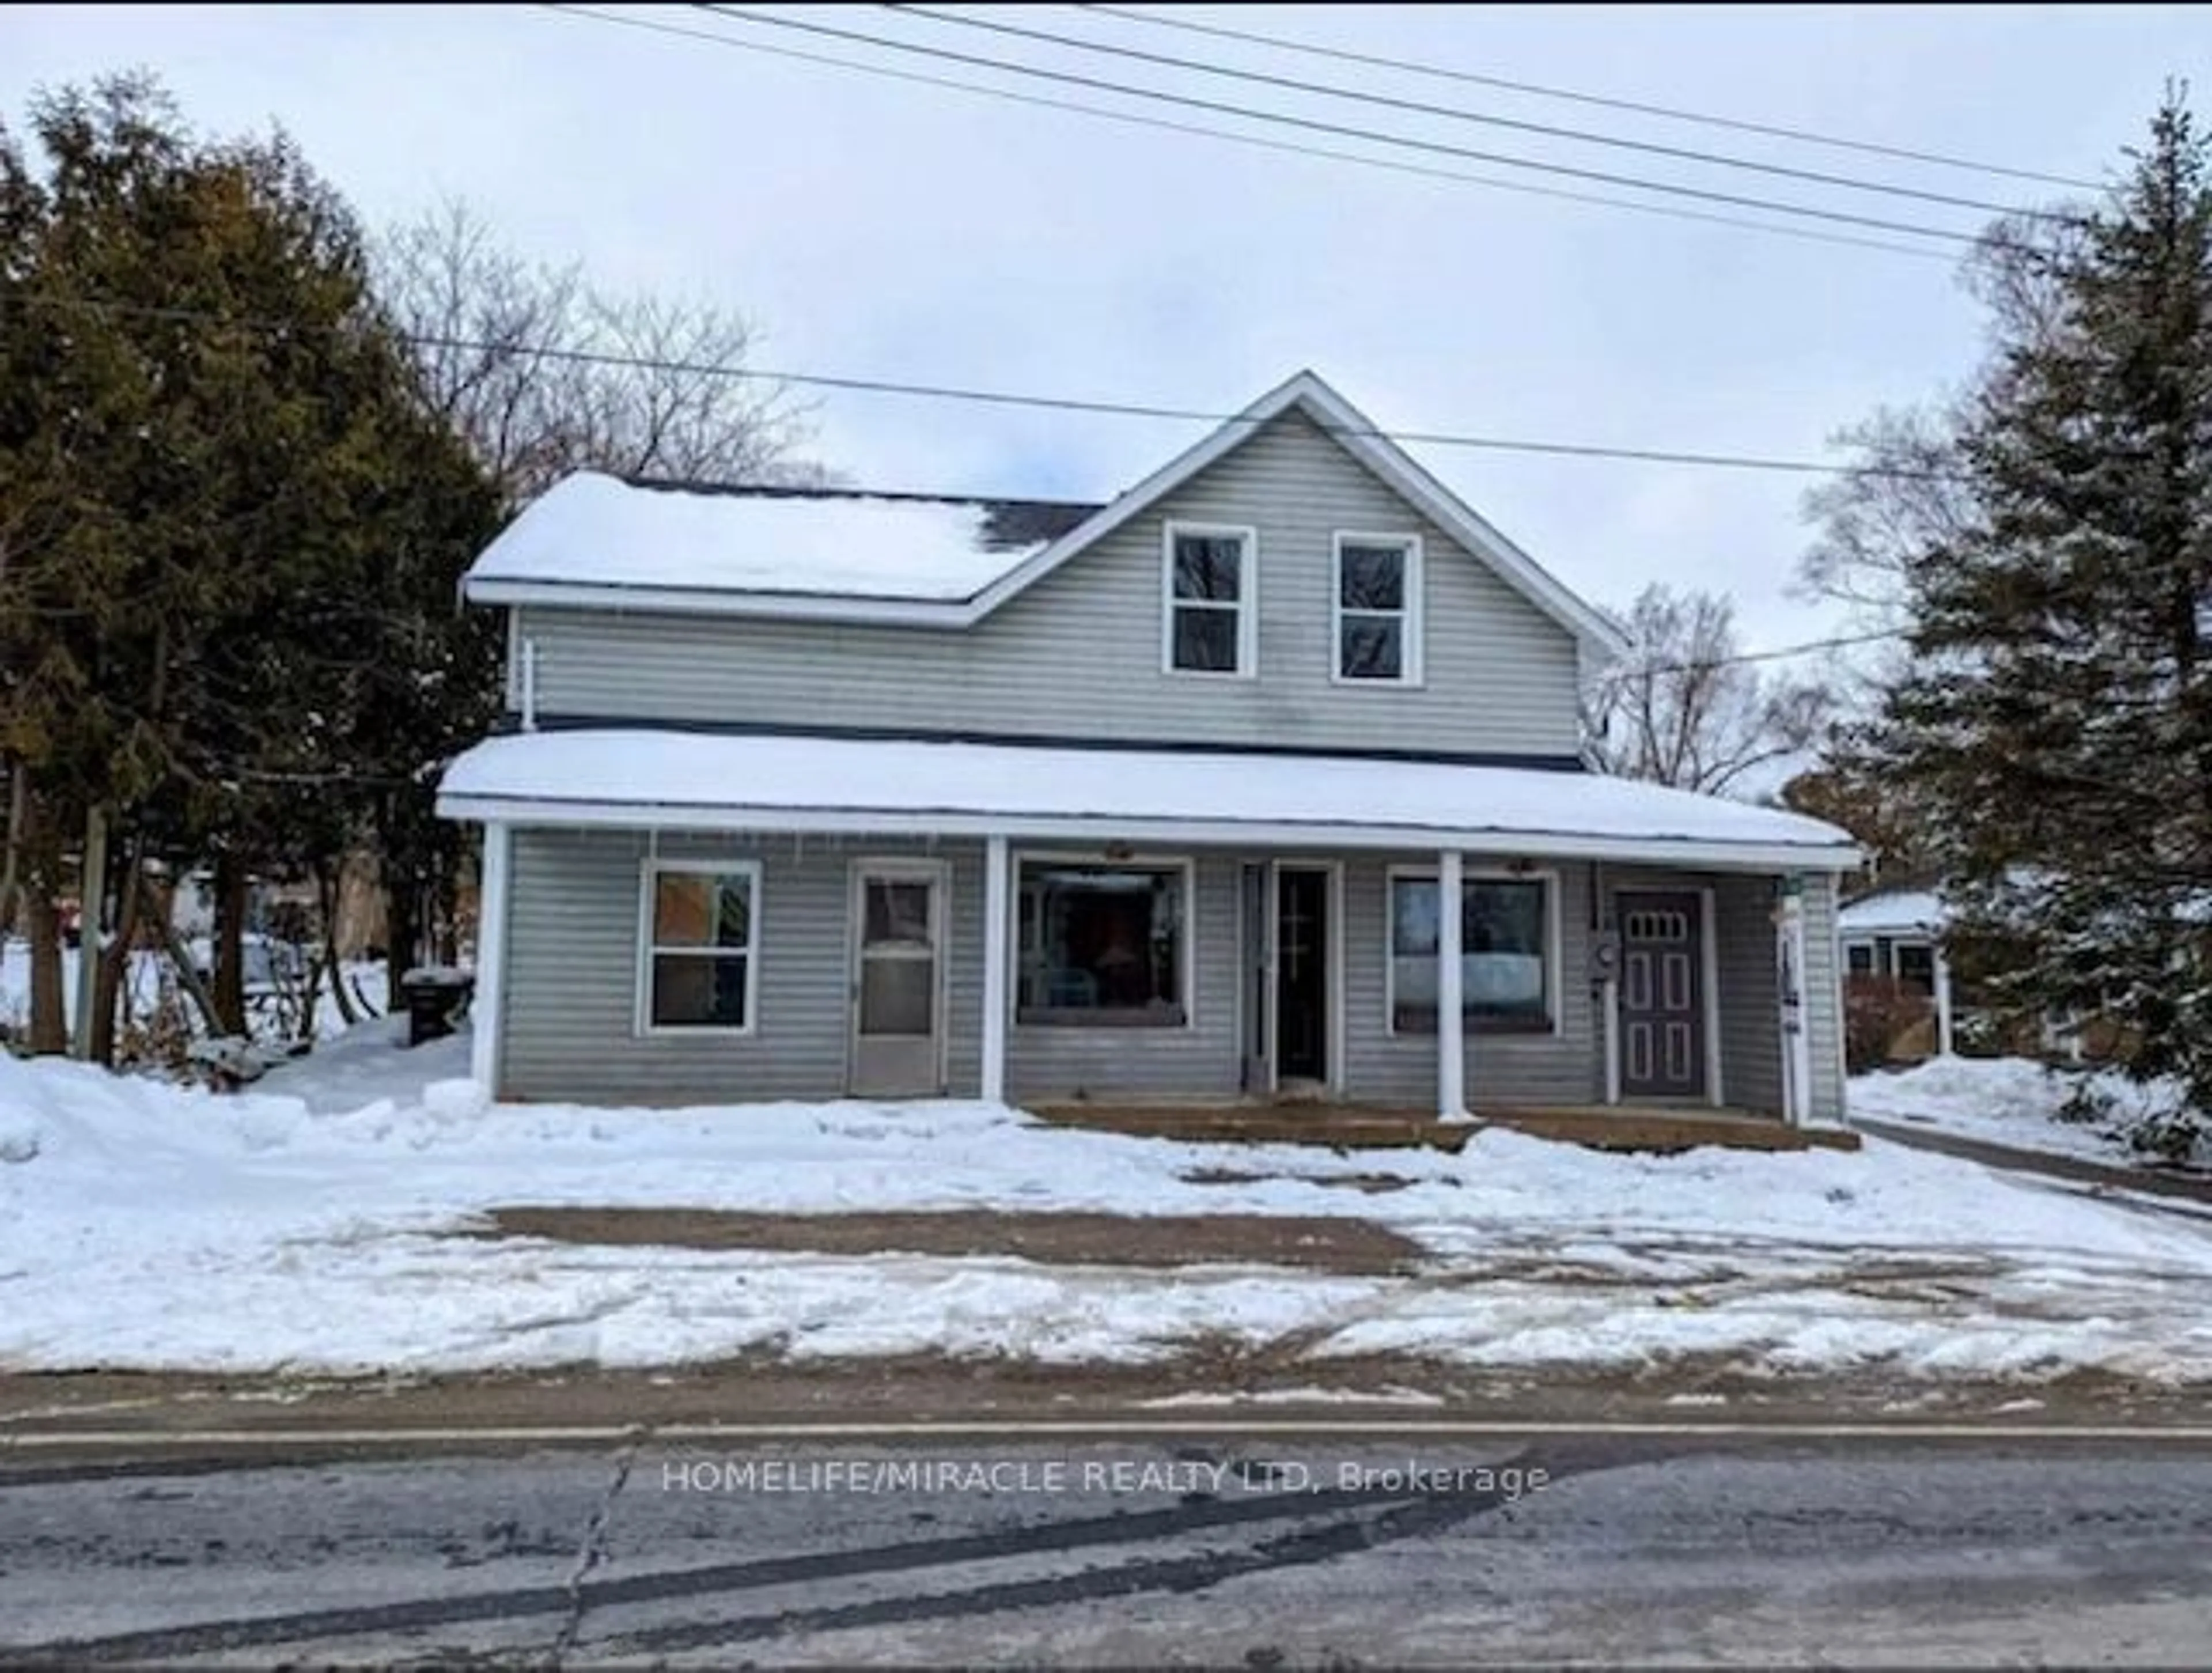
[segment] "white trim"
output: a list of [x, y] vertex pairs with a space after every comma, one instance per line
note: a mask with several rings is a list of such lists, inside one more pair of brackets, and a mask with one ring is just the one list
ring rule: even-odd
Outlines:
[[1015, 811], [981, 812], [853, 808], [796, 808], [737, 804], [647, 803], [447, 793], [438, 798], [437, 814], [449, 819], [615, 829], [971, 836], [1002, 835], [1021, 841], [1097, 843], [1119, 836], [1153, 843], [1224, 845], [1262, 843], [1367, 850], [1422, 849], [1446, 843], [1468, 854], [1503, 858], [1534, 853], [1552, 860], [1604, 859], [1770, 873], [1781, 868], [1818, 873], [1850, 871], [1861, 862], [1856, 847], [1730, 843], [1658, 836], [1605, 836], [1554, 831], [1305, 822], [1146, 818], [1116, 815], [1031, 815]]
[[[1440, 852], [1437, 868], [1437, 1026], [1435, 1037], [1437, 1057], [1437, 1103], [1440, 1117], [1449, 1121], [1466, 1115], [1466, 1033], [1463, 1007], [1463, 865], [1462, 855], [1454, 849]], [[1395, 922], [1395, 903], [1389, 902], [1389, 923], [1394, 935]]]
[[[1161, 672], [1176, 678], [1254, 680], [1258, 678], [1258, 533], [1254, 526], [1183, 520], [1164, 521], [1162, 537], [1161, 622]], [[1204, 538], [1232, 538], [1238, 542], [1237, 597], [1232, 601], [1178, 599], [1175, 591], [1176, 542], [1183, 535]], [[1176, 612], [1181, 608], [1235, 612], [1237, 619], [1237, 666], [1231, 671], [1179, 668], [1174, 662]]]
[[945, 860], [910, 855], [861, 855], [848, 861], [847, 946], [847, 1015], [844, 1084], [847, 1096], [872, 1096], [852, 1091], [859, 1037], [859, 1018], [865, 934], [865, 882], [870, 878], [927, 882], [933, 889], [932, 922], [933, 973], [933, 1019], [936, 1045], [933, 1085], [936, 1095], [943, 1095], [949, 1086], [949, 1049], [951, 1032], [948, 971], [951, 940], [952, 877], [951, 866]]
[[[651, 853], [640, 862], [639, 911], [635, 950], [634, 1032], [640, 1038], [696, 1037], [726, 1038], [750, 1037], [757, 1033], [761, 988], [762, 862], [757, 858], [717, 855], [671, 857]], [[715, 948], [657, 948], [652, 938], [656, 879], [664, 873], [723, 876], [742, 875], [749, 879], [748, 943], [742, 952], [746, 960], [745, 1013], [742, 1025], [653, 1025], [651, 1020], [652, 960], [656, 952], [712, 958]], [[735, 955], [738, 949], [719, 949], [724, 954]]]
[[1012, 871], [1008, 840], [1002, 835], [986, 839], [984, 919], [982, 934], [984, 967], [979, 1095], [985, 1103], [1005, 1102], [1007, 1043], [1012, 1003], [1009, 969], [1014, 952], [1015, 924], [1012, 911]]
[[1110, 856], [1103, 849], [1016, 849], [1012, 857], [1013, 948], [1017, 960], [1027, 952], [1019, 944], [1019, 905], [1022, 867], [1030, 864], [1158, 870], [1177, 868], [1182, 875], [1177, 982], [1183, 1017], [1180, 1024], [1092, 1023], [1073, 1019], [1033, 1022], [1022, 1019], [1018, 983], [1012, 983], [1011, 1026], [1017, 1031], [1076, 1031], [1088, 1034], [1126, 1031], [1136, 1036], [1194, 1031], [1196, 1025], [1195, 951], [1198, 916], [1195, 855], [1141, 850]]
[[1283, 414], [1297, 407], [1455, 543], [1604, 660], [1626, 653], [1628, 640], [1619, 624], [1575, 593], [1445, 488], [1316, 374], [1306, 369], [1282, 383], [1085, 520], [964, 601], [922, 600], [464, 577], [464, 597], [477, 604], [536, 604], [915, 625], [968, 627], [1141, 514]]
[[538, 673], [536, 645], [534, 638], [525, 636], [520, 642], [520, 719], [521, 729], [526, 732], [537, 730], [538, 692]]
[[1720, 1005], [1717, 900], [1713, 887], [1699, 887], [1701, 952], [1700, 986], [1703, 1006], [1707, 1103], [1713, 1108], [1724, 1107], [1722, 1061], [1722, 1013]]
[[1601, 1002], [1605, 1023], [1604, 1101], [1609, 1106], [1618, 1106], [1621, 1101], [1620, 1017], [1620, 984], [1617, 976], [1608, 976], [1604, 982]]
[[465, 597], [471, 605], [533, 605], [951, 628], [969, 627], [983, 614], [972, 601], [862, 598], [822, 594], [753, 593], [706, 587], [486, 578], [464, 581]]
[[[1544, 1026], [1476, 1027], [1471, 1031], [1481, 1037], [1500, 1039], [1559, 1037], [1563, 1029], [1563, 930], [1560, 873], [1549, 866], [1533, 866], [1519, 870], [1492, 866], [1462, 866], [1462, 882], [1539, 882], [1545, 886], [1546, 950], [1546, 1022]], [[1410, 862], [1385, 867], [1383, 946], [1385, 962], [1383, 1026], [1386, 1037], [1420, 1039], [1430, 1037], [1425, 1031], [1401, 1032], [1395, 1026], [1395, 886], [1400, 880], [1439, 882], [1439, 912], [1443, 909], [1439, 867]], [[1439, 994], [1439, 1027], [1441, 1031], [1442, 997]]]
[[475, 984], [471, 1002], [471, 1073], [491, 1097], [496, 1098], [505, 983], [505, 949], [510, 902], [511, 829], [504, 823], [493, 822], [484, 826], [478, 883], [477, 929], [474, 965]]
[[[1425, 565], [1422, 537], [1417, 532], [1389, 533], [1340, 530], [1333, 534], [1330, 572], [1329, 669], [1331, 684], [1350, 689], [1400, 690], [1421, 688], [1425, 684]], [[1352, 678], [1343, 672], [1342, 630], [1345, 612], [1342, 602], [1342, 563], [1346, 544], [1398, 548], [1402, 557], [1402, 605], [1397, 612], [1364, 609], [1352, 613], [1363, 617], [1396, 617], [1401, 625], [1401, 669], [1397, 677], [1390, 679]]]
[[[1322, 873], [1326, 875], [1324, 931], [1328, 940], [1326, 1045], [1328, 1060], [1322, 1084], [1334, 1097], [1344, 1092], [1345, 1014], [1343, 922], [1344, 865], [1340, 859], [1285, 855], [1269, 856], [1271, 926], [1270, 934], [1271, 964], [1279, 964], [1281, 873], [1286, 869]], [[1279, 1031], [1279, 1015], [1270, 1017], [1270, 1092], [1279, 1088], [1281, 1079]], [[1272, 1007], [1279, 1004], [1275, 992], [1267, 995]], [[1243, 894], [1240, 873], [1240, 910]]]

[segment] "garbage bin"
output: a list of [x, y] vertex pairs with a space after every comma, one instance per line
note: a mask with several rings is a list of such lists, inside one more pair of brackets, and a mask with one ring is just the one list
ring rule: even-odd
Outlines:
[[451, 1035], [472, 996], [474, 977], [471, 972], [449, 966], [427, 966], [412, 969], [404, 974], [399, 986], [409, 1019], [408, 1044], [410, 1048]]

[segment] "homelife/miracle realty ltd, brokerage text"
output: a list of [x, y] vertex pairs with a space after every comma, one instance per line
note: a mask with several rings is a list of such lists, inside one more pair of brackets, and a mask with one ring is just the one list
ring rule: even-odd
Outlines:
[[1542, 1467], [1504, 1463], [1427, 1464], [1415, 1460], [1340, 1460], [1331, 1465], [1294, 1460], [1095, 1460], [831, 1457], [828, 1457], [667, 1460], [660, 1468], [663, 1491], [709, 1494], [1194, 1494], [1340, 1492], [1425, 1494], [1468, 1493], [1515, 1499], [1546, 1487], [1550, 1477]]

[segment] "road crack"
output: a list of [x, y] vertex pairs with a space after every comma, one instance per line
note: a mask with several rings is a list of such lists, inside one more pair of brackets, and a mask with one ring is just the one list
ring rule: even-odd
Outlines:
[[562, 1621], [550, 1652], [550, 1665], [557, 1670], [574, 1650], [588, 1602], [584, 1592], [587, 1579], [606, 1561], [607, 1540], [616, 1503], [623, 1491], [647, 1432], [637, 1429], [617, 1452], [611, 1480], [586, 1524], [574, 1569], [562, 1585], [567, 1601]]

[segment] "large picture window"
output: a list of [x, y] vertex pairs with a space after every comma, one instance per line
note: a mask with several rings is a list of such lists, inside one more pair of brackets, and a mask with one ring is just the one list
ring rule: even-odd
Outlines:
[[1186, 868], [1180, 865], [1112, 864], [1082, 861], [1024, 861], [1019, 868], [1019, 944], [1021, 952], [1017, 1019], [1026, 1024], [1116, 1026], [1182, 1026], [1186, 1021]]
[[1164, 661], [1170, 672], [1241, 676], [1255, 672], [1252, 557], [1254, 537], [1250, 529], [1170, 524], [1165, 531]]
[[1420, 544], [1415, 537], [1339, 534], [1334, 547], [1334, 631], [1336, 678], [1342, 683], [1416, 684], [1420, 680]]
[[754, 1018], [760, 869], [751, 862], [651, 861], [646, 867], [641, 954], [641, 1023], [646, 1031], [690, 1030], [750, 1031]]
[[[1470, 878], [1462, 885], [1462, 1013], [1466, 1026], [1490, 1031], [1548, 1031], [1555, 981], [1549, 951], [1550, 879]], [[1390, 1026], [1395, 1034], [1434, 1034], [1437, 1027], [1438, 884], [1434, 875], [1395, 874], [1390, 884]]]

